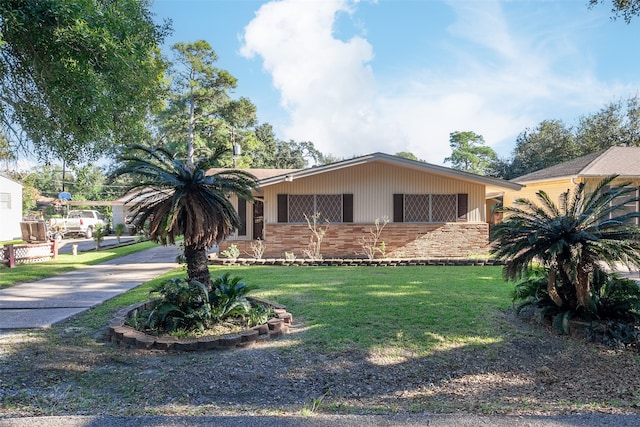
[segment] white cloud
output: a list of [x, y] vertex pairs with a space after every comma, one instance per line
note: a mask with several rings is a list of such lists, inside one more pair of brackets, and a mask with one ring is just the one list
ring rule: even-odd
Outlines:
[[245, 29], [242, 54], [247, 57], [259, 56], [281, 96], [281, 103], [291, 120], [284, 130], [284, 139], [311, 140], [320, 151], [346, 157], [378, 151], [388, 152], [409, 151], [430, 162], [441, 163], [450, 153], [449, 132], [471, 130], [482, 135], [490, 145], [503, 145], [527, 127], [534, 126], [544, 118], [556, 118], [562, 107], [593, 105], [592, 111], [631, 87], [624, 85], [609, 85], [598, 81], [591, 71], [591, 63], [581, 57], [571, 38], [572, 28], [537, 29], [535, 20], [511, 23], [499, 1], [453, 1], [449, 3], [457, 18], [440, 37], [450, 47], [449, 58], [455, 60], [454, 66], [440, 73], [430, 69], [404, 70], [403, 74], [385, 78], [376, 75], [371, 63], [376, 48], [360, 35], [343, 42], [334, 36], [334, 27], [337, 14], [357, 14], [356, 4], [348, 0], [331, 0], [315, 1], [283, 0], [263, 5]]

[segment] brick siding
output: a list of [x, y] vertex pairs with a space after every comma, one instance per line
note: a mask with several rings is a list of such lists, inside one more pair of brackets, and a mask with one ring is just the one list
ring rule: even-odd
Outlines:
[[[386, 256], [392, 258], [461, 258], [473, 255], [482, 255], [488, 253], [488, 240], [489, 228], [487, 223], [460, 223], [426, 224], [390, 223], [383, 229], [380, 239], [386, 243]], [[371, 224], [330, 224], [321, 246], [321, 253], [324, 258], [363, 258], [362, 238], [375, 226]], [[299, 258], [304, 258], [303, 252], [308, 246], [311, 233], [306, 224], [268, 224], [265, 228], [265, 258], [283, 258], [285, 252], [292, 252]], [[251, 255], [250, 241], [239, 241], [227, 240], [220, 245], [220, 251], [227, 249], [230, 244], [236, 244], [241, 252], [241, 257]]]

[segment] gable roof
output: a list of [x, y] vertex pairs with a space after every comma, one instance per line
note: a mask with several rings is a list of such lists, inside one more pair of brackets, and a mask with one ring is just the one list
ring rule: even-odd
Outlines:
[[23, 187], [23, 184], [20, 182], [6, 176], [0, 174], [0, 178], [1, 178], [11, 183], [13, 183], [18, 185], [21, 187]]
[[[374, 162], [381, 162], [418, 171], [485, 185], [487, 190], [496, 191], [508, 189], [511, 190], [519, 190], [522, 186], [517, 183], [495, 178], [478, 175], [420, 161], [408, 159], [401, 157], [378, 152], [362, 156], [325, 165], [292, 171], [276, 175], [266, 178], [260, 180], [261, 187], [292, 181], [296, 179], [304, 178], [358, 165]], [[249, 171], [253, 173], [254, 169]]]
[[615, 146], [604, 150], [596, 152], [559, 164], [512, 179], [512, 182], [522, 183], [576, 177], [603, 177], [616, 174], [622, 177], [636, 177], [640, 176], [640, 147], [623, 147]]

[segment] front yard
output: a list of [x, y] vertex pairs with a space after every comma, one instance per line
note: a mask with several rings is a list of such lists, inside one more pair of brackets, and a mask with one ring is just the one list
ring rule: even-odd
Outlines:
[[[636, 353], [611, 351], [535, 327], [512, 315], [510, 293], [514, 287], [501, 279], [501, 267], [212, 267], [213, 277], [229, 272], [261, 287], [253, 295], [284, 304], [295, 318], [289, 335], [259, 347], [227, 352], [167, 353], [117, 348], [100, 340], [113, 311], [146, 297], [149, 283], [50, 330], [0, 334], [0, 413], [4, 415], [119, 414], [308, 414], [314, 412], [338, 413], [457, 412], [516, 414], [552, 414], [581, 412], [640, 413], [640, 367]], [[185, 274], [179, 269], [172, 276]]]

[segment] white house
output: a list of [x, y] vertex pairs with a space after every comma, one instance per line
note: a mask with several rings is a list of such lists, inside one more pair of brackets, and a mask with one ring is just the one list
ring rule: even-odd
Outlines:
[[0, 175], [0, 241], [19, 239], [21, 238], [21, 232], [20, 223], [22, 220], [22, 184], [13, 180]]

